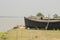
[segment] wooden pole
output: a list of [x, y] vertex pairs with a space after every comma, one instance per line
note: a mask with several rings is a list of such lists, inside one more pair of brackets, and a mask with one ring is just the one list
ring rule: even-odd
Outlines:
[[49, 25], [50, 15], [48, 13], [48, 20], [47, 24], [45, 28], [47, 30]]

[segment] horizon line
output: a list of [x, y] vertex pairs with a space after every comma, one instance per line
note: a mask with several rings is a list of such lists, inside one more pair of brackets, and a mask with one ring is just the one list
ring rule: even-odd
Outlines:
[[21, 18], [23, 17], [15, 16], [0, 16], [0, 18]]

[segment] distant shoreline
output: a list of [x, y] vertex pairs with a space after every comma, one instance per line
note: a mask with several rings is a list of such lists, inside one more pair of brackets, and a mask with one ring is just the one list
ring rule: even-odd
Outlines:
[[24, 17], [14, 16], [0, 16], [0, 18], [22, 18]]

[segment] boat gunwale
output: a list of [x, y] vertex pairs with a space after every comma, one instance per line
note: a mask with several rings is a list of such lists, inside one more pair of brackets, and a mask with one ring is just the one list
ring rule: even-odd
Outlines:
[[26, 18], [28, 20], [40, 22], [60, 22], [60, 19], [40, 19], [40, 20], [28, 18], [27, 17], [23, 17]]

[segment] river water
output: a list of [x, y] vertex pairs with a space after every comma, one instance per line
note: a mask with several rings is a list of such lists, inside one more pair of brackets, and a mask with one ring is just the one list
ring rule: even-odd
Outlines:
[[9, 30], [13, 28], [14, 26], [24, 24], [24, 19], [22, 18], [0, 18], [0, 32], [4, 32]]

